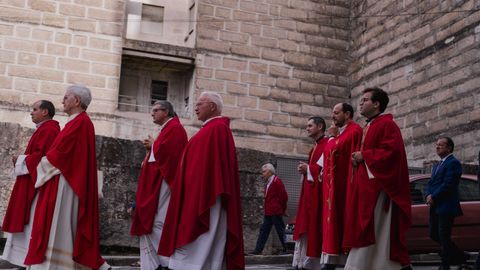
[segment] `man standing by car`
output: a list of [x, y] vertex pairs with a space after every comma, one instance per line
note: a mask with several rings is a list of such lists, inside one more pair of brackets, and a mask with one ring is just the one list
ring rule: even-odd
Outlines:
[[285, 237], [284, 233], [285, 225], [282, 216], [286, 214], [288, 195], [285, 189], [284, 185], [279, 177], [275, 175], [275, 167], [270, 163], [262, 165], [261, 172], [262, 178], [266, 181], [264, 205], [264, 220], [261, 226], [255, 249], [251, 254], [256, 255], [261, 254], [271, 231], [272, 225], [274, 225], [283, 248], [283, 252], [286, 252]]
[[464, 253], [452, 242], [451, 233], [455, 217], [462, 215], [462, 211], [460, 206], [458, 189], [459, 183], [462, 173], [462, 168], [460, 163], [453, 155], [454, 147], [454, 143], [452, 139], [448, 137], [442, 137], [437, 140], [436, 145], [436, 153], [442, 160], [433, 167], [431, 178], [427, 184], [426, 197], [426, 202], [430, 207], [430, 214], [429, 223], [430, 237], [441, 245], [441, 265], [439, 269], [445, 270], [450, 268], [450, 264], [463, 264], [466, 260]]

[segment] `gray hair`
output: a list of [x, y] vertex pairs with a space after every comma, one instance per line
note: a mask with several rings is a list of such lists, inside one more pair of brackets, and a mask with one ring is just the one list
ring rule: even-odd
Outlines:
[[272, 172], [272, 174], [275, 174], [275, 170], [274, 166], [270, 163], [266, 163], [268, 164], [265, 164], [262, 166], [262, 170], [270, 170], [268, 171]]
[[172, 117], [176, 116], [176, 114], [174, 110], [173, 106], [169, 101], [163, 100], [156, 100], [153, 105], [158, 105], [163, 109], [169, 110], [168, 111], [168, 117]]
[[215, 104], [218, 112], [221, 113], [223, 108], [223, 100], [221, 96], [218, 93], [209, 91], [206, 91], [201, 93], [200, 97], [206, 97], [207, 99]]
[[72, 94], [80, 99], [81, 107], [85, 110], [86, 110], [90, 103], [92, 99], [90, 89], [85, 86], [81, 85], [70, 85], [66, 90], [67, 92], [71, 92]]

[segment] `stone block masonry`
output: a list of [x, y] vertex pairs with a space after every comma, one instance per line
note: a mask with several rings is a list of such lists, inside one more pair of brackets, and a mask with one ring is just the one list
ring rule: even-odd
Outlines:
[[410, 166], [422, 167], [423, 163], [437, 158], [433, 144], [438, 136], [450, 136], [456, 144], [455, 155], [465, 163], [476, 163], [480, 144], [477, 139], [480, 122], [475, 112], [480, 110], [480, 86], [477, 81], [480, 74], [480, 33], [480, 3], [476, 1], [438, 1], [434, 2], [424, 1], [352, 1], [351, 42], [350, 53], [353, 61], [349, 70], [352, 82], [351, 91], [353, 101], [357, 101], [362, 89], [367, 86], [379, 86], [391, 94], [391, 102], [387, 111], [392, 112], [403, 132]]
[[[93, 1], [66, 1], [37, 0], [33, 1], [8, 1], [1, 5], [0, 18], [0, 89], [2, 100], [13, 100], [21, 104], [30, 104], [32, 100], [45, 99], [52, 100], [57, 107], [61, 107], [61, 96], [65, 87], [73, 83], [80, 83], [92, 88], [94, 98], [89, 110], [107, 113], [113, 113], [117, 106], [113, 101], [118, 98], [118, 90], [116, 86], [107, 82], [119, 78], [121, 59], [121, 46], [115, 45], [122, 43], [122, 34], [124, 7], [124, 1], [103, 0]], [[38, 85], [57, 83], [58, 92]], [[31, 84], [31, 89], [26, 89], [26, 80], [35, 80], [37, 84]], [[108, 92], [112, 96], [105, 96]]]
[[[343, 79], [347, 73], [347, 47], [338, 44], [348, 44], [347, 26], [343, 23], [330, 19], [319, 21], [315, 18], [322, 16], [322, 10], [331, 10], [340, 16], [349, 16], [349, 4], [345, 2], [326, 3], [314, 1], [215, 1], [200, 0], [197, 27], [197, 93], [207, 90], [219, 92], [224, 98], [230, 101], [226, 106], [225, 113], [235, 121], [234, 130], [242, 135], [236, 138], [241, 144], [250, 137], [288, 138], [293, 150], [287, 155], [304, 155], [295, 144], [305, 138], [304, 126], [293, 122], [291, 117], [307, 118], [313, 115], [319, 115], [329, 118], [329, 111], [335, 103], [347, 101], [349, 97], [347, 81]], [[329, 29], [328, 41], [320, 48], [310, 41]], [[265, 144], [259, 150], [270, 152], [278, 151], [279, 147]], [[249, 125], [255, 126], [262, 123], [267, 128], [245, 128]], [[319, 79], [326, 76], [331, 77], [329, 81]], [[328, 91], [329, 87], [334, 89], [335, 95]], [[304, 72], [308, 72], [308, 76], [302, 76]], [[251, 144], [251, 148], [256, 148], [256, 144]], [[342, 52], [334, 55], [330, 52]], [[290, 110], [296, 106], [299, 110]]]

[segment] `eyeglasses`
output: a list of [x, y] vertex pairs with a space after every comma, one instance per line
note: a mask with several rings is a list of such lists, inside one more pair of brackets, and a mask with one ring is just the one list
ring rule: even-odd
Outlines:
[[166, 109], [162, 108], [155, 108], [151, 110], [153, 111], [152, 112], [162, 111], [166, 111]]
[[199, 107], [203, 105], [204, 104], [208, 104], [209, 103], [213, 104], [215, 103], [208, 101], [204, 101], [206, 102], [199, 102], [195, 104], [195, 107]]

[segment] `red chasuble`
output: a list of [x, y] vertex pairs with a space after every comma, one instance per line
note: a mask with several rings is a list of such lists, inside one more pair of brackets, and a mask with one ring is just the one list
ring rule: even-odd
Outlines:
[[[74, 243], [72, 259], [78, 263], [97, 270], [104, 262], [99, 250], [99, 223], [97, 173], [94, 126], [86, 112], [82, 112], [69, 122], [65, 126], [56, 138], [46, 156], [49, 162], [55, 167], [59, 169], [79, 200], [76, 232]], [[59, 174], [39, 188], [39, 193], [29, 248], [25, 261], [25, 265], [39, 264], [45, 260], [45, 254], [48, 243], [50, 228], [52, 222], [59, 179]]]
[[354, 151], [358, 151], [360, 147], [362, 135], [362, 128], [356, 123], [351, 121], [340, 135], [330, 140], [327, 145], [324, 152], [323, 177], [323, 220], [321, 221], [323, 225], [323, 237], [322, 252], [331, 255], [338, 255], [343, 254], [342, 245], [344, 230], [344, 215], [347, 191], [347, 185], [352, 176], [351, 155]]
[[60, 130], [59, 123], [54, 120], [47, 120], [41, 124], [39, 128], [34, 132], [28, 144], [24, 154], [27, 155], [25, 162], [30, 174], [17, 176], [11, 195], [6, 213], [4, 219], [2, 227], [3, 231], [12, 233], [23, 232], [25, 225], [29, 223], [30, 219], [30, 215], [31, 205], [36, 193], [35, 187], [34, 187], [37, 175], [36, 172], [36, 168], [41, 159], [47, 152], [58, 134]]
[[217, 197], [221, 197], [222, 208], [226, 210], [227, 216], [227, 239], [225, 251], [227, 269], [245, 269], [244, 257], [239, 177], [235, 145], [229, 125], [230, 120], [226, 116], [209, 120], [190, 140], [186, 146], [180, 162], [168, 209], [158, 253], [164, 256], [171, 256], [176, 249], [192, 242], [209, 230], [209, 223], [210, 209], [216, 202]]
[[[295, 227], [293, 239], [298, 240], [305, 233], [310, 233], [309, 226], [313, 227], [312, 233], [317, 233], [316, 230], [320, 229], [319, 235], [321, 240], [321, 225], [319, 228], [313, 219], [316, 219], [319, 212], [321, 214], [322, 209], [317, 207], [320, 200], [312, 204], [312, 194], [313, 192], [315, 198], [320, 198], [321, 195], [321, 186], [318, 180], [320, 168], [316, 163], [323, 153], [324, 148], [328, 140], [327, 138], [323, 137], [317, 141], [313, 149], [310, 151], [308, 163], [310, 172], [314, 180], [313, 182], [307, 180], [307, 176], [303, 176], [302, 184], [302, 188], [299, 200], [295, 223]], [[309, 217], [311, 217], [312, 222], [309, 222]], [[315, 207], [312, 210], [312, 205]], [[316, 193], [320, 194], [318, 197]]]
[[[350, 184], [347, 200], [345, 223], [350, 225], [344, 240], [344, 246], [348, 248], [369, 246], [375, 243], [374, 222], [374, 209], [380, 192], [382, 191], [386, 193], [392, 206], [392, 213], [390, 243], [390, 259], [404, 265], [410, 264], [406, 242], [406, 233], [411, 223], [411, 205], [409, 189], [409, 177], [405, 150], [400, 130], [395, 123], [391, 114], [386, 114], [376, 117], [364, 130], [364, 136], [362, 140], [361, 152], [365, 161], [354, 172], [353, 180]], [[365, 164], [371, 172], [375, 178], [369, 179]]]
[[177, 167], [182, 153], [188, 139], [185, 130], [176, 116], [167, 122], [154, 142], [152, 148], [156, 162], [148, 162], [151, 151], [148, 151], [146, 156], [143, 162], [139, 178], [136, 196], [136, 206], [133, 217], [130, 234], [138, 236], [151, 233], [155, 216], [157, 212], [158, 202], [162, 181], [165, 180], [171, 188], [172, 187]]
[[[304, 222], [307, 222], [307, 248], [306, 255], [310, 257], [320, 257], [322, 244], [322, 226], [321, 222], [322, 218], [322, 204], [321, 200], [322, 192], [322, 184], [319, 180], [320, 174], [320, 167], [317, 163], [323, 153], [328, 141], [328, 138], [324, 137], [317, 141], [309, 157], [309, 169], [314, 181], [310, 182], [306, 180], [306, 175], [304, 178], [304, 188], [311, 188], [311, 200], [310, 207], [306, 209], [307, 213]], [[305, 187], [305, 182], [308, 182], [307, 187]], [[297, 224], [295, 227], [295, 232], [297, 229]], [[298, 221], [298, 213], [297, 215], [297, 223]]]

